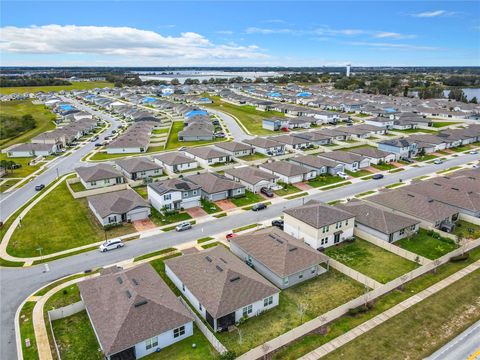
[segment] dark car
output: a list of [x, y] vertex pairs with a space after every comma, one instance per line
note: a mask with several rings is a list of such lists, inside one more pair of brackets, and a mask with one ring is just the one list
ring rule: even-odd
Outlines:
[[282, 230], [284, 229], [284, 220], [280, 219], [277, 219], [272, 221], [271, 225], [276, 227]]
[[372, 176], [372, 179], [377, 180], [384, 178], [384, 175], [382, 174], [376, 174]]
[[274, 195], [273, 191], [270, 188], [262, 187], [260, 191], [262, 191], [260, 192], [268, 197], [273, 197]]
[[226, 238], [227, 240], [232, 238], [238, 235], [234, 233], [228, 233], [226, 236]]
[[40, 191], [45, 188], [45, 185], [43, 184], [39, 184], [41, 185], [36, 185], [35, 188], [36, 191]]
[[259, 211], [267, 208], [267, 205], [263, 203], [258, 203], [254, 205], [253, 204], [252, 211]]
[[101, 143], [97, 143], [96, 142], [95, 147], [99, 147], [103, 145]]

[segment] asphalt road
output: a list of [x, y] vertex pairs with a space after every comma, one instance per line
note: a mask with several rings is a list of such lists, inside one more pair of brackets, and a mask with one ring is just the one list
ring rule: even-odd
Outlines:
[[229, 231], [234, 228], [280, 216], [284, 209], [300, 205], [305, 201], [315, 199], [327, 202], [341, 198], [350, 197], [356, 194], [397, 182], [401, 179], [406, 180], [424, 175], [479, 159], [480, 155], [472, 155], [468, 154], [453, 158], [439, 165], [432, 164], [387, 175], [381, 180], [368, 180], [282, 203], [271, 205], [265, 210], [256, 213], [252, 212], [245, 212], [238, 215], [221, 218], [214, 221], [195, 226], [191, 230], [180, 233], [168, 232], [133, 241], [120, 250], [104, 253], [93, 251], [62, 259], [49, 263], [50, 271], [45, 273], [43, 265], [26, 268], [0, 268], [0, 281], [2, 285], [0, 289], [0, 359], [14, 359], [16, 355], [14, 324], [14, 315], [22, 301], [40, 287], [62, 277], [89, 269], [112, 264], [160, 249], [177, 245], [203, 237]]
[[240, 126], [233, 117], [221, 111], [215, 110], [216, 109], [207, 108], [208, 111], [220, 117], [225, 123], [229, 129], [232, 136], [235, 141], [244, 141], [242, 140], [253, 138], [253, 136], [246, 134]]

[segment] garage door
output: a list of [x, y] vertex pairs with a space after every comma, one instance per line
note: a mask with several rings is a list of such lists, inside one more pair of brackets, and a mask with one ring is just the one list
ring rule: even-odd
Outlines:
[[146, 218], [148, 218], [148, 209], [143, 209], [141, 210], [136, 210], [129, 213], [129, 216], [131, 221], [142, 220]]
[[212, 195], [212, 200], [215, 201], [222, 200], [226, 198], [227, 198], [227, 193], [225, 192], [220, 192], [222, 193], [217, 193]]

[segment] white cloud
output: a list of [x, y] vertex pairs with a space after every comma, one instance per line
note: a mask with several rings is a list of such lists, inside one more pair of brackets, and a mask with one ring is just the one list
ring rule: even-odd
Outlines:
[[292, 34], [299, 33], [299, 31], [287, 28], [279, 28], [277, 29], [271, 28], [270, 28], [248, 27], [245, 31], [246, 34], [260, 34], [264, 35], [277, 34]]
[[203, 36], [193, 32], [185, 32], [177, 36], [164, 36], [151, 30], [144, 30], [128, 27], [116, 27], [61, 25], [44, 25], [46, 26], [16, 27], [9, 26], [0, 28], [2, 39], [0, 43], [0, 50], [9, 53], [38, 54], [86, 54], [121, 57], [132, 57], [138, 59], [142, 57], [151, 57], [159, 59], [241, 59], [262, 58], [266, 57], [255, 45], [243, 46], [224, 44], [215, 44]]
[[223, 35], [233, 35], [234, 32], [230, 30], [220, 30], [215, 32], [218, 34]]
[[440, 48], [428, 46], [399, 43], [395, 43], [373, 42], [349, 42], [348, 44], [356, 46], [363, 46], [388, 49], [411, 50], [432, 51], [437, 50], [441, 50]]
[[373, 35], [376, 38], [381, 38], [400, 39], [409, 39], [414, 38], [417, 36], [415, 35], [407, 34], [403, 34], [392, 32], [378, 32]]
[[455, 12], [448, 12], [445, 10], [436, 10], [434, 11], [429, 11], [418, 13], [412, 14], [412, 16], [422, 18], [430, 18], [444, 16], [450, 16], [455, 14]]

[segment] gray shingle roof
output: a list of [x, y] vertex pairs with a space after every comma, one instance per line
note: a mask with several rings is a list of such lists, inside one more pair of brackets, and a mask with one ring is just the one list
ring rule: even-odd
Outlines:
[[207, 160], [208, 159], [224, 157], [229, 157], [230, 155], [211, 146], [206, 146], [202, 147], [198, 147], [190, 148], [184, 151], [195, 156], [199, 158]]
[[88, 196], [87, 200], [100, 216], [103, 218], [111, 214], [123, 214], [138, 207], [149, 207], [149, 204], [137, 193], [131, 189], [125, 189], [127, 190], [116, 191], [98, 195]]
[[312, 171], [306, 167], [283, 160], [284, 161], [277, 161], [269, 163], [264, 163], [260, 165], [260, 167], [288, 177], [306, 174]]
[[245, 166], [241, 167], [235, 168], [225, 170], [225, 174], [227, 174], [253, 185], [265, 180], [269, 181], [274, 179], [278, 179], [278, 177], [265, 171], [264, 171], [252, 166]]
[[97, 181], [101, 180], [114, 178], [119, 177], [124, 177], [118, 170], [114, 169], [111, 165], [105, 164], [98, 164], [93, 166], [88, 166], [76, 168], [75, 170], [80, 178], [86, 182]]
[[354, 217], [354, 215], [346, 211], [315, 200], [310, 200], [305, 205], [285, 210], [284, 213], [289, 215], [317, 229], [321, 228], [324, 226], [333, 224], [337, 222], [346, 220]]
[[198, 185], [194, 184], [190, 182], [179, 179], [171, 179], [163, 181], [151, 183], [147, 185], [160, 195], [173, 191], [188, 191], [202, 188]]
[[168, 152], [154, 157], [154, 159], [156, 159], [165, 164], [170, 166], [196, 162], [197, 161], [191, 158], [190, 158], [179, 152]]
[[211, 194], [241, 188], [245, 188], [245, 186], [239, 183], [232, 180], [228, 179], [221, 175], [214, 173], [203, 173], [189, 176], [184, 178], [186, 181], [191, 182], [200, 186], [205, 193]]
[[233, 152], [239, 151], [252, 150], [253, 150], [253, 147], [243, 143], [234, 141], [230, 141], [232, 142], [222, 142], [215, 144], [215, 146], [221, 149]]
[[133, 157], [133, 158], [121, 160], [117, 160], [116, 163], [117, 165], [129, 173], [159, 169], [162, 167], [150, 160], [146, 158]]

